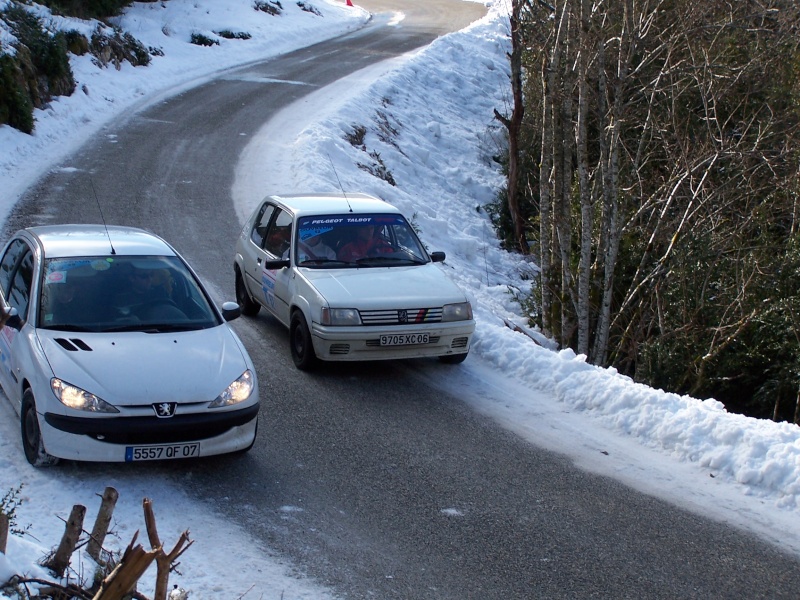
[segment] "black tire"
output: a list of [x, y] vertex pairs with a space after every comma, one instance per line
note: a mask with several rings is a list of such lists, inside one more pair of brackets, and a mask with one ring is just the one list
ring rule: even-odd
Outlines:
[[290, 327], [290, 346], [292, 358], [297, 368], [306, 371], [311, 370], [316, 367], [319, 361], [314, 351], [311, 335], [305, 319], [301, 311], [297, 310], [292, 315]]
[[445, 364], [459, 364], [464, 362], [468, 355], [468, 353], [463, 353], [461, 354], [452, 354], [439, 356], [439, 361]]
[[42, 467], [51, 466], [57, 464], [59, 459], [46, 453], [44, 446], [38, 421], [33, 393], [28, 388], [23, 396], [21, 415], [21, 433], [23, 448], [26, 458], [31, 465], [35, 467]]
[[245, 286], [243, 278], [238, 267], [235, 270], [235, 290], [237, 303], [239, 304], [242, 314], [246, 316], [253, 316], [257, 315], [260, 309], [260, 305], [251, 298]]

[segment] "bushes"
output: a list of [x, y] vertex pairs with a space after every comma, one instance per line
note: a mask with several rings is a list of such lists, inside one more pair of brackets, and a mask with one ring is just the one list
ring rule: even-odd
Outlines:
[[123, 61], [127, 61], [134, 66], [147, 66], [151, 60], [149, 51], [133, 36], [117, 27], [112, 28], [111, 34], [108, 33], [107, 28], [103, 28], [99, 27], [94, 31], [89, 45], [89, 49], [99, 65], [104, 67], [111, 63], [118, 69]]
[[67, 52], [67, 36], [62, 32], [51, 34], [41, 20], [20, 6], [12, 4], [0, 14], [18, 41], [14, 57], [7, 54], [0, 56], [0, 124], [6, 123], [27, 133], [31, 133], [33, 129], [33, 109], [42, 107], [56, 95], [71, 95], [76, 85], [69, 63]]
[[54, 13], [86, 19], [103, 19], [110, 16], [116, 16], [126, 7], [132, 4], [132, 0], [40, 0], [40, 3], [51, 9]]
[[33, 113], [33, 106], [24, 84], [24, 76], [20, 67], [10, 55], [1, 55], [0, 60], [0, 124], [7, 124], [25, 133], [32, 133], [34, 124]]
[[[0, 54], [0, 124], [6, 124], [26, 133], [32, 133], [34, 126], [33, 109], [45, 107], [54, 96], [70, 96], [77, 87], [69, 64], [69, 54], [82, 55], [91, 52], [99, 66], [105, 66], [112, 62], [118, 69], [124, 60], [135, 66], [149, 65], [151, 52], [132, 36], [116, 27], [110, 28], [98, 25], [90, 40], [77, 31], [55, 32], [49, 31], [46, 23], [19, 3], [12, 3], [0, 12], [0, 20], [4, 21], [16, 39], [13, 53]], [[105, 10], [117, 9], [127, 4], [116, 0], [86, 3], [86, 10], [100, 10], [100, 6], [106, 6]], [[66, 12], [70, 3], [64, 2], [55, 7]]]

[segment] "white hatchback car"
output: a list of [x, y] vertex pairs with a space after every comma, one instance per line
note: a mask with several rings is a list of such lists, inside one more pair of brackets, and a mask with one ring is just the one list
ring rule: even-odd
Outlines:
[[193, 271], [166, 241], [140, 229], [94, 225], [53, 225], [19, 230], [7, 243], [0, 258], [0, 296], [5, 322], [0, 333], [0, 384], [20, 417], [22, 444], [27, 460], [36, 467], [66, 459], [115, 462], [196, 457], [248, 450], [254, 443], [260, 409], [256, 371], [242, 342], [226, 322], [240, 315], [238, 304], [229, 301], [218, 311]]
[[234, 263], [237, 300], [244, 315], [256, 315], [262, 306], [290, 330], [290, 352], [298, 369], [309, 369], [319, 361], [345, 361], [437, 357], [444, 362], [461, 363], [467, 356], [475, 326], [471, 306], [463, 291], [435, 264], [445, 259], [444, 252], [427, 253], [412, 227], [397, 208], [379, 199], [361, 194], [317, 194], [307, 195], [269, 196], [259, 205], [245, 225], [237, 242]]

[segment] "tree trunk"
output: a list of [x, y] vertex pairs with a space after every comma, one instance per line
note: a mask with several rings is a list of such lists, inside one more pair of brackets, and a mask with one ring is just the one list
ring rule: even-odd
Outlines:
[[74, 551], [82, 531], [86, 508], [81, 505], [75, 505], [72, 510], [60, 543], [53, 557], [44, 566], [52, 570], [58, 577], [62, 577], [70, 563], [70, 558]]
[[503, 117], [495, 110], [495, 115], [507, 128], [509, 142], [508, 155], [508, 170], [507, 203], [514, 231], [515, 240], [521, 253], [528, 254], [529, 249], [525, 233], [525, 224], [520, 208], [520, 198], [521, 194], [520, 185], [521, 178], [519, 165], [520, 161], [520, 136], [524, 113], [524, 105], [522, 83], [522, 55], [523, 47], [521, 22], [524, 0], [513, 0], [510, 21], [510, 27], [512, 50], [509, 56], [511, 75], [510, 73], [513, 102], [512, 114], [510, 119]]
[[553, 213], [552, 209], [554, 178], [553, 167], [554, 123], [557, 92], [557, 76], [561, 61], [561, 39], [566, 18], [566, 7], [563, 3], [557, 10], [555, 35], [549, 58], [546, 64], [543, 85], [542, 118], [542, 141], [539, 184], [540, 208], [540, 285], [542, 300], [542, 331], [545, 336], [552, 337], [554, 324], [553, 303], [553, 255], [554, 251], [553, 240]]
[[587, 0], [578, 0], [580, 5], [578, 55], [578, 107], [576, 141], [576, 155], [579, 193], [581, 212], [580, 255], [578, 271], [578, 310], [577, 314], [578, 332], [577, 353], [589, 356], [590, 319], [590, 293], [591, 255], [593, 236], [593, 209], [589, 179], [587, 122], [589, 101], [588, 96], [588, 57], [590, 52], [589, 31], [589, 10]]
[[154, 600], [166, 600], [168, 587], [169, 573], [175, 560], [193, 543], [189, 538], [188, 530], [183, 532], [170, 554], [165, 553], [157, 531], [156, 523], [151, 500], [144, 498], [143, 504], [147, 534], [154, 553], [157, 566], [157, 573]]
[[101, 553], [102, 547], [113, 513], [118, 497], [118, 491], [112, 487], [106, 487], [102, 499], [101, 504], [87, 548], [87, 552], [98, 564], [102, 564]]
[[0, 554], [6, 554], [8, 536], [9, 530], [9, 517], [4, 513], [0, 512]]

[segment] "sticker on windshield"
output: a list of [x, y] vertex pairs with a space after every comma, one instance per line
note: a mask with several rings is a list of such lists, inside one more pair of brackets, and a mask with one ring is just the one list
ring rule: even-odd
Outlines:
[[52, 271], [47, 274], [45, 284], [52, 284], [65, 283], [67, 278], [67, 271]]
[[333, 230], [333, 227], [316, 227], [314, 228], [305, 228], [299, 230], [299, 236], [301, 241], [305, 241], [323, 234]]
[[90, 265], [92, 261], [88, 259], [80, 259], [76, 260], [66, 260], [50, 261], [47, 268], [49, 272], [64, 272], [85, 266]]

